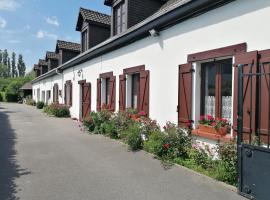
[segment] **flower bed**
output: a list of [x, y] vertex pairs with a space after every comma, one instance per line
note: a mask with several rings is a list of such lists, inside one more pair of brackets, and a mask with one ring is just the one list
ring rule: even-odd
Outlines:
[[[236, 173], [236, 160], [237, 162], [236, 146], [234, 142], [227, 143], [218, 145], [218, 148], [210, 150], [206, 144], [203, 148], [197, 145], [192, 137], [190, 129], [183, 129], [168, 121], [162, 130], [155, 120], [147, 119], [143, 114], [143, 112], [137, 113], [133, 110], [128, 110], [125, 112], [114, 113], [103, 108], [99, 113], [91, 112], [89, 116], [84, 121], [84, 126], [88, 129], [90, 133], [97, 134], [101, 134], [115, 139], [119, 139], [128, 144], [129, 148], [134, 151], [142, 149], [155, 155], [163, 161], [177, 163], [214, 178], [221, 181], [234, 185], [236, 185], [237, 178]], [[216, 151], [219, 159], [214, 159], [213, 151]]]
[[54, 103], [44, 107], [43, 111], [49, 115], [50, 115], [61, 118], [65, 118], [70, 117], [69, 107], [68, 109], [68, 107], [64, 105], [58, 104], [57, 104]]

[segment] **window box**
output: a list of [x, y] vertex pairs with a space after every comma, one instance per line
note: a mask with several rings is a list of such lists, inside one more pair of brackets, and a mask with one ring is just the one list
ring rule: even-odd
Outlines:
[[203, 125], [204, 124], [200, 124], [199, 123], [198, 128], [200, 131], [209, 133], [223, 136], [227, 134], [228, 126], [217, 128], [213, 126]]

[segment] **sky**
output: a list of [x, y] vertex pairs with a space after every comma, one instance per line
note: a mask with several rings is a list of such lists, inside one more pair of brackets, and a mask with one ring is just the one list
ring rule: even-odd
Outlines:
[[39, 58], [44, 58], [46, 51], [54, 51], [55, 49], [57, 39], [70, 41], [73, 42], [80, 42], [80, 33], [75, 30], [79, 9], [81, 7], [105, 13], [110, 14], [110, 8], [104, 5], [104, 0], [0, 0], [0, 50], [6, 49], [10, 52], [14, 51], [18, 54], [22, 54], [27, 67], [27, 71], [30, 71], [35, 63], [37, 63]]

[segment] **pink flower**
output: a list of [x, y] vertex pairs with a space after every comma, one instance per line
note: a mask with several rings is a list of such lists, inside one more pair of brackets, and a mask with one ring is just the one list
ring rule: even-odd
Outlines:
[[170, 145], [168, 143], [164, 143], [166, 144], [163, 144], [163, 148], [165, 149], [169, 149]]
[[205, 118], [204, 116], [200, 116], [200, 120], [202, 121], [206, 119]]
[[137, 114], [140, 116], [146, 116], [146, 113], [143, 111], [141, 111]]
[[209, 115], [207, 115], [207, 119], [211, 121], [214, 120], [213, 116]]

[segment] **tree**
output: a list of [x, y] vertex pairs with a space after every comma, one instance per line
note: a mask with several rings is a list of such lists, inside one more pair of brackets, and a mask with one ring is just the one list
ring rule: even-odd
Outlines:
[[0, 65], [2, 62], [2, 50], [0, 48]]
[[18, 74], [19, 72], [19, 77], [24, 77], [25, 76], [25, 72], [26, 68], [25, 64], [23, 60], [23, 57], [20, 53], [19, 55], [17, 64]]
[[14, 77], [12, 78], [17, 77], [16, 61], [16, 55], [13, 51], [12, 53], [11, 66], [12, 70], [11, 68], [11, 76]]
[[6, 48], [2, 54], [2, 63], [6, 66], [7, 66], [8, 58], [8, 53]]
[[8, 76], [8, 67], [2, 63], [0, 65], [0, 77], [7, 78]]
[[11, 67], [10, 58], [8, 56], [8, 65], [7, 63], [8, 71], [8, 75], [7, 73], [8, 77], [11, 77]]

